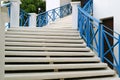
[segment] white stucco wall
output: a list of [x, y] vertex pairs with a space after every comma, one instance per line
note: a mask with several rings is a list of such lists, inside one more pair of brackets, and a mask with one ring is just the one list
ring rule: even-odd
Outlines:
[[46, 11], [56, 8], [69, 3], [72, 1], [70, 0], [46, 0]]
[[[120, 9], [119, 11], [120, 5], [120, 0], [94, 0], [93, 3], [94, 1], [93, 5], [94, 5], [93, 9], [93, 13], [94, 17], [98, 19], [102, 19], [112, 17], [114, 18], [114, 31], [118, 32], [120, 35]], [[115, 47], [114, 52], [116, 56], [117, 58], [118, 56], [118, 48], [117, 50], [118, 47], [119, 46]], [[118, 35], [114, 34], [114, 36], [118, 37]], [[117, 40], [114, 40], [114, 45], [116, 41]]]
[[56, 8], [60, 6], [60, 0], [46, 0], [46, 11]]
[[120, 0], [96, 0], [92, 1], [94, 2], [94, 13], [93, 11], [94, 17], [98, 18], [96, 19], [101, 19], [111, 17], [113, 16], [114, 18], [114, 30], [119, 33], [120, 33], [120, 9], [119, 11], [120, 5]]

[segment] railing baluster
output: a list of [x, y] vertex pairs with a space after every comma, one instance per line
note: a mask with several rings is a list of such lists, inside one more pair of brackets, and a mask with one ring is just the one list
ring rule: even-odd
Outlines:
[[87, 46], [90, 47], [90, 26], [89, 28], [90, 24], [90, 21], [89, 20], [91, 19], [87, 18]]
[[100, 58], [101, 54], [101, 24], [99, 22], [98, 29], [98, 55]]
[[119, 40], [118, 43], [119, 41], [118, 45], [119, 49], [118, 47], [119, 50], [118, 51], [119, 58], [118, 56], [119, 66], [117, 67], [119, 76], [120, 78], [120, 34], [119, 36]]
[[104, 61], [104, 28], [102, 24], [101, 26], [101, 59], [103, 63]]
[[52, 12], [52, 21], [55, 21], [55, 9], [53, 9]]
[[29, 23], [30, 15], [23, 10], [21, 8], [20, 13], [20, 26], [29, 26]]

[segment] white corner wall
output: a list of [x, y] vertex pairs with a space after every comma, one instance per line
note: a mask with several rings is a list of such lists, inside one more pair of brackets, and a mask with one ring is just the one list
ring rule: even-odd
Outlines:
[[60, 0], [46, 0], [46, 11], [59, 7], [60, 7]]
[[46, 0], [46, 11], [56, 8], [69, 3], [72, 1], [70, 0]]
[[120, 5], [120, 0], [93, 0], [93, 6], [94, 4], [93, 10], [93, 14], [95, 18], [100, 19], [111, 17], [114, 17], [114, 30], [119, 33], [120, 33], [120, 9], [119, 11]]
[[[93, 0], [93, 13], [94, 17], [98, 19], [102, 19], [112, 17], [114, 18], [114, 31], [118, 32], [120, 35], [120, 9], [119, 11], [120, 5], [120, 0]], [[114, 52], [116, 57], [118, 57], [118, 47], [119, 46], [115, 47]], [[114, 36], [118, 37], [118, 35], [114, 34]], [[115, 38], [114, 40], [114, 44], [116, 42]]]

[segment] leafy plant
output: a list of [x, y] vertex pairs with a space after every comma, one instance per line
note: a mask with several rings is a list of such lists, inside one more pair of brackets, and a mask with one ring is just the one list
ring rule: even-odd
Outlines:
[[42, 0], [21, 0], [22, 3], [21, 6], [22, 9], [29, 13], [39, 13], [38, 10], [39, 7], [41, 9], [40, 12], [44, 12], [46, 9], [45, 10], [46, 6], [46, 2]]

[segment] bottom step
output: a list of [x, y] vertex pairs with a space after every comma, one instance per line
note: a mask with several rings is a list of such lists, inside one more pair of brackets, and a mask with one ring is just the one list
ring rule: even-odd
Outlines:
[[5, 80], [36, 80], [51, 79], [59, 79], [64, 78], [62, 79], [67, 78], [78, 78], [91, 77], [95, 77], [99, 76], [97, 77], [104, 76], [111, 76], [115, 75], [115, 72], [112, 70], [102, 70], [98, 71], [79, 71], [73, 72], [75, 71], [71, 72], [58, 72], [44, 73], [18, 73], [14, 74], [16, 73], [12, 74], [6, 74], [5, 76]]

